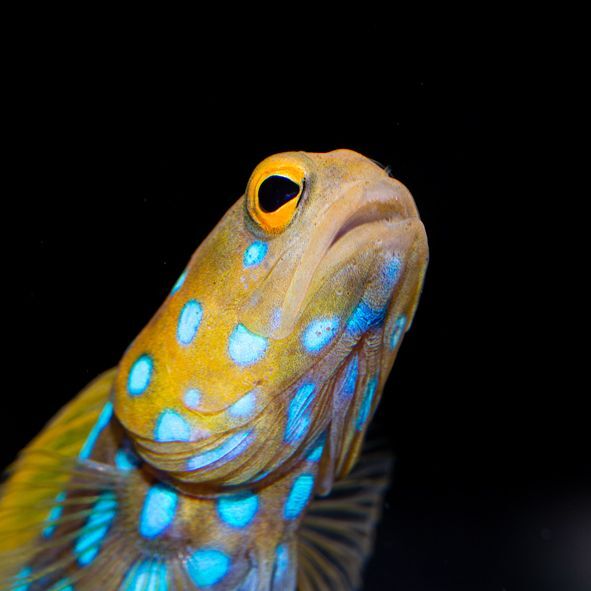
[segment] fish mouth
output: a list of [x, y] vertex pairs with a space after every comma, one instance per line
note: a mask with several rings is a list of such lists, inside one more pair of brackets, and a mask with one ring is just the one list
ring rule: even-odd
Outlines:
[[[360, 227], [378, 222], [388, 221], [392, 222], [399, 221], [412, 217], [419, 217], [413, 201], [405, 187], [393, 179], [388, 178], [370, 187], [365, 189], [361, 198], [356, 195], [351, 197], [351, 201], [361, 201], [356, 205], [344, 209], [350, 209], [348, 217], [343, 218], [337, 211], [333, 228], [334, 236], [328, 248], [329, 251], [341, 238]], [[345, 205], [337, 202], [337, 207]]]
[[366, 189], [359, 203], [351, 207], [348, 217], [336, 215], [333, 224], [333, 237], [318, 259], [318, 263], [310, 279], [309, 292], [311, 293], [331, 277], [344, 261], [352, 259], [360, 253], [372, 249], [403, 254], [405, 259], [413, 249], [426, 249], [426, 233], [410, 192], [399, 182], [389, 178]]
[[330, 280], [347, 260], [352, 260], [369, 249], [396, 252], [404, 255], [421, 243], [426, 246], [426, 234], [411, 194], [405, 186], [380, 170], [379, 176], [371, 180], [355, 181], [344, 185], [337, 198], [316, 214], [316, 218], [322, 220], [307, 233], [300, 256], [294, 257], [287, 263], [284, 257], [267, 279], [269, 294], [260, 294], [256, 303], [277, 295], [272, 294], [275, 285], [287, 284], [275, 306], [281, 309], [280, 321], [270, 322], [262, 317], [260, 307], [254, 305], [243, 314], [243, 322], [257, 333], [273, 339], [283, 339], [291, 333], [308, 302], [325, 282]]
[[369, 204], [354, 213], [338, 230], [328, 248], [324, 256], [342, 239], [359, 228], [366, 225], [386, 221], [398, 221], [402, 219], [397, 212], [392, 212], [384, 208], [377, 207], [373, 204]]

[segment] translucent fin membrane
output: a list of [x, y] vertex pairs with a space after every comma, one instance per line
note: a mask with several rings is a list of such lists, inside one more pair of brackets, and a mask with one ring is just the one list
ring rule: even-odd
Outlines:
[[375, 527], [380, 515], [384, 495], [392, 462], [388, 454], [372, 443], [366, 445], [365, 450], [358, 463], [347, 477], [336, 482], [330, 496], [314, 498], [304, 519], [298, 535], [298, 591], [353, 591], [360, 589], [362, 570], [372, 548]]

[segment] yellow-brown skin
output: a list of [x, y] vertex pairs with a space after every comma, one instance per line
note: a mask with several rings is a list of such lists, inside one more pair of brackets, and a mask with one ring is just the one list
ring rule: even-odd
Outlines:
[[[409, 192], [381, 168], [363, 156], [345, 149], [325, 154], [289, 153], [269, 157], [255, 169], [245, 196], [238, 200], [192, 256], [183, 285], [167, 300], [124, 355], [115, 384], [115, 414], [139, 445], [139, 452], [148, 462], [185, 482], [230, 485], [245, 483], [262, 472], [277, 469], [288, 454], [282, 441], [285, 424], [285, 410], [296, 386], [304, 376], [311, 375], [319, 382], [325, 384], [349, 352], [346, 347], [327, 347], [318, 354], [308, 354], [302, 343], [302, 333], [314, 318], [341, 317], [340, 331], [362, 297], [384, 307], [391, 295], [382, 293], [376, 274], [385, 257], [396, 254], [403, 263], [402, 276], [386, 317], [386, 333], [400, 313], [412, 319], [426, 264], [427, 252], [426, 236]], [[272, 231], [258, 224], [255, 191], [260, 178], [274, 174], [305, 178], [303, 193], [291, 218]], [[213, 468], [189, 473], [185, 468], [187, 457], [219, 445], [220, 439], [238, 431], [246, 424], [257, 432], [256, 441], [238, 459]], [[260, 361], [247, 366], [237, 365], [228, 354], [229, 337], [238, 324], [268, 339], [267, 351]], [[174, 410], [191, 424], [192, 441], [183, 443], [160, 443], [153, 440], [157, 421], [164, 408]], [[177, 324], [183, 307], [190, 298], [202, 304], [203, 316], [196, 337], [189, 346], [179, 346], [176, 337]], [[149, 354], [155, 362], [151, 384], [142, 396], [129, 396], [126, 383], [133, 363], [143, 354]], [[248, 421], [234, 420], [224, 411], [255, 387], [257, 391], [256, 416]], [[259, 265], [245, 268], [242, 255], [255, 240], [268, 243], [268, 253]], [[317, 397], [314, 424], [303, 444], [319, 434], [329, 418], [320, 416], [321, 397]], [[188, 409], [183, 403], [183, 393], [193, 387], [203, 393], [198, 411]], [[396, 352], [383, 347], [379, 391], [383, 385]], [[365, 218], [372, 221], [354, 228], [333, 245], [333, 240], [351, 221], [362, 222]], [[349, 469], [355, 455], [344, 462]]]
[[[410, 327], [423, 281], [428, 252], [426, 234], [409, 191], [377, 165], [355, 152], [339, 150], [325, 154], [289, 153], [269, 157], [256, 168], [244, 193], [192, 256], [180, 287], [176, 288], [126, 352], [115, 373], [108, 373], [70, 404], [25, 451], [48, 448], [74, 460], [88, 432], [80, 433], [78, 416], [86, 409], [93, 420], [109, 396], [114, 402], [114, 417], [96, 442], [91, 457], [112, 479], [121, 508], [107, 544], [121, 544], [120, 562], [114, 576], [124, 577], [134, 559], [130, 547], [177, 563], [192, 547], [218, 547], [231, 557], [232, 570], [216, 589], [231, 589], [256, 569], [259, 590], [270, 588], [277, 545], [288, 545], [292, 557], [304, 508], [294, 519], [285, 519], [287, 498], [298, 475], [306, 473], [315, 478], [315, 493], [329, 494], [335, 480], [346, 476], [357, 459], [369, 420], [377, 404], [404, 332]], [[45, 494], [30, 488], [40, 476], [24, 454], [4, 491], [0, 509], [7, 517], [8, 531], [28, 519], [17, 506], [29, 507], [37, 522], [44, 509], [37, 507], [41, 493], [50, 502], [66, 483], [67, 469], [53, 456], [46, 471], [59, 475]], [[148, 488], [160, 480], [176, 489], [180, 500], [173, 524], [161, 535], [150, 541], [138, 536], [137, 525]], [[251, 526], [237, 529], [221, 522], [216, 505], [221, 496], [248, 491], [258, 494], [258, 512]], [[267, 178], [279, 175], [299, 185], [297, 196], [272, 213], [261, 207], [258, 191]], [[230, 356], [231, 336], [239, 325], [265, 345], [263, 353], [243, 364]], [[100, 558], [81, 572], [74, 562], [59, 573], [80, 581], [83, 589], [91, 589], [105, 567]], [[179, 342], [179, 323], [184, 306], [194, 299], [202, 312], [190, 342]], [[121, 475], [115, 469], [115, 453], [129, 438], [145, 463]], [[148, 355], [153, 367], [147, 384], [139, 393], [130, 391], [130, 376], [137, 361]], [[334, 329], [318, 348], [310, 347], [305, 335], [318, 319], [332, 319]], [[306, 383], [314, 390], [297, 419], [298, 437], [291, 437], [290, 405]], [[169, 431], [166, 442], [157, 433], [164, 412], [172, 410], [182, 429]], [[246, 264], [245, 253], [254, 242], [266, 245], [265, 256], [254, 264]], [[249, 392], [255, 392], [251, 413], [233, 414], [229, 410]], [[294, 561], [290, 559], [290, 567], [274, 588], [291, 589], [295, 575]], [[235, 452], [214, 455], [239, 433], [248, 434]], [[41, 526], [13, 538], [4, 551], [32, 539]], [[185, 396], [188, 389], [198, 389], [202, 394], [197, 404], [188, 407]], [[211, 459], [194, 467], [189, 464], [194, 457]], [[309, 459], [322, 440], [322, 452]]]

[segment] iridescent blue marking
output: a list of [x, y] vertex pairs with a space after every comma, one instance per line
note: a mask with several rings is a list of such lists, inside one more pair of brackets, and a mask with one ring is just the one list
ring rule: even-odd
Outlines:
[[121, 591], [168, 591], [168, 585], [167, 564], [163, 562], [146, 559], [135, 565], [130, 571], [126, 577], [121, 587]]
[[157, 421], [154, 433], [155, 440], [159, 442], [186, 442], [191, 440], [191, 429], [189, 424], [178, 412], [168, 409], [161, 413]]
[[225, 462], [232, 459], [242, 451], [244, 444], [248, 445], [247, 439], [252, 431], [243, 431], [233, 435], [227, 440], [219, 446], [213, 449], [194, 456], [187, 461], [187, 470], [191, 471], [199, 469], [214, 463], [223, 458]]
[[311, 462], [317, 462], [321, 459], [325, 444], [326, 440], [326, 433], [323, 433], [318, 439], [311, 450], [306, 459]]
[[147, 538], [153, 538], [161, 534], [173, 523], [176, 513], [178, 502], [178, 494], [173, 488], [163, 483], [158, 483], [150, 487], [146, 495], [140, 516], [139, 529], [140, 534]]
[[313, 491], [314, 485], [314, 477], [310, 474], [305, 473], [298, 476], [294, 481], [285, 503], [284, 508], [284, 517], [290, 521], [299, 517], [309, 500]]
[[255, 410], [256, 398], [256, 394], [254, 390], [244, 395], [236, 402], [228, 408], [228, 413], [235, 418], [247, 418], [251, 416]]
[[273, 311], [271, 322], [271, 326], [273, 330], [277, 330], [279, 327], [281, 323], [282, 315], [282, 310], [280, 307], [276, 307]]
[[88, 436], [79, 453], [79, 459], [87, 459], [89, 458], [100, 435], [109, 423], [113, 414], [113, 404], [109, 401], [104, 406], [96, 422], [92, 428]]
[[61, 516], [63, 512], [63, 503], [66, 497], [66, 493], [61, 491], [56, 497], [54, 502], [56, 503], [52, 508], [47, 518], [48, 525], [44, 529], [42, 533], [43, 537], [50, 537], [54, 533], [56, 526], [56, 522]]
[[26, 579], [31, 576], [33, 570], [29, 567], [25, 567], [19, 571], [15, 578], [15, 583], [20, 586], [15, 587], [11, 587], [11, 591], [28, 591], [29, 587], [30, 587], [30, 583], [24, 583], [20, 585], [18, 584]]
[[231, 334], [229, 340], [229, 354], [232, 360], [237, 364], [243, 366], [250, 365], [262, 359], [266, 351], [268, 344], [268, 339], [250, 332], [244, 325], [238, 324]]
[[234, 495], [221, 497], [217, 503], [217, 511], [221, 520], [228, 525], [235, 528], [241, 528], [245, 527], [251, 523], [255, 517], [258, 509], [259, 500], [257, 495], [249, 492], [244, 492]]
[[356, 337], [360, 336], [367, 332], [367, 331], [380, 325], [384, 319], [386, 310], [376, 310], [372, 308], [362, 300], [361, 300], [349, 318], [346, 328], [349, 333]]
[[109, 530], [116, 515], [117, 509], [117, 501], [113, 491], [107, 491], [102, 493], [92, 509], [91, 513], [76, 542], [74, 548], [74, 552], [77, 556], [77, 560], [80, 566], [86, 566], [92, 562], [99, 553], [101, 545]]
[[202, 397], [201, 391], [196, 388], [191, 388], [186, 391], [183, 398], [185, 404], [188, 408], [195, 409], [199, 407]]
[[286, 433], [285, 441], [286, 443], [295, 444], [302, 440], [302, 439], [308, 431], [311, 423], [311, 418], [309, 414], [305, 414], [299, 419], [295, 425], [290, 431]]
[[130, 370], [128, 380], [127, 386], [129, 394], [133, 396], [142, 395], [149, 385], [150, 383], [153, 371], [153, 362], [150, 356], [146, 354], [144, 354], [135, 361]]
[[281, 581], [287, 571], [289, 564], [289, 550], [287, 544], [281, 544], [277, 546], [275, 554], [274, 579], [274, 587], [278, 585]]
[[351, 398], [355, 392], [357, 381], [359, 364], [357, 355], [356, 353], [347, 366], [345, 375], [339, 393], [339, 398], [346, 400]]
[[368, 381], [359, 413], [356, 424], [356, 427], [358, 431], [362, 430], [364, 425], [368, 418], [377, 386], [377, 378], [374, 376]]
[[311, 421], [310, 416], [310, 407], [315, 397], [315, 384], [311, 383], [307, 383], [300, 386], [289, 405], [287, 415], [287, 421], [285, 430], [284, 441], [291, 444], [297, 443], [303, 437], [307, 430]]
[[262, 472], [254, 478], [253, 478], [252, 482], [258, 482], [265, 478], [265, 477], [269, 475], [270, 471], [271, 470], [266, 470]]
[[213, 585], [219, 582], [226, 576], [229, 571], [231, 563], [230, 559], [224, 552], [214, 549], [204, 549], [196, 550], [187, 560], [186, 563], [187, 572], [193, 583], [199, 587], [205, 587]]
[[257, 241], [252, 243], [244, 252], [243, 261], [244, 267], [247, 268], [259, 265], [264, 259], [268, 251], [268, 244], [264, 242]]
[[183, 307], [180, 313], [177, 328], [177, 340], [182, 345], [187, 345], [191, 343], [195, 337], [200, 326], [203, 315], [203, 309], [201, 304], [196, 300], [189, 300]]
[[317, 353], [320, 351], [332, 341], [336, 334], [340, 325], [340, 321], [338, 317], [330, 317], [318, 318], [309, 323], [302, 335], [302, 343], [306, 350], [311, 353]]
[[400, 275], [402, 267], [402, 263], [398, 257], [394, 257], [387, 262], [383, 268], [382, 273], [382, 284], [385, 290], [389, 292], [393, 289], [394, 285], [398, 282]]
[[49, 591], [75, 591], [74, 587], [69, 580], [70, 579], [64, 578], [51, 587]]
[[394, 324], [392, 332], [390, 339], [390, 347], [392, 350], [396, 348], [399, 343], [401, 337], [403, 333], [406, 323], [406, 315], [400, 315]]
[[187, 274], [187, 270], [185, 270], [179, 277], [173, 287], [170, 294], [174, 294], [181, 288], [185, 281]]
[[141, 463], [140, 458], [136, 455], [134, 451], [128, 447], [121, 447], [115, 454], [115, 465], [120, 471], [127, 472], [132, 470], [138, 467]]

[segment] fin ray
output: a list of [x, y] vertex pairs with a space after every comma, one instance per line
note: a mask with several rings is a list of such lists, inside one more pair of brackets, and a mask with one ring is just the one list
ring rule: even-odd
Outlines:
[[330, 494], [325, 497], [316, 497], [312, 502], [303, 520], [298, 536], [298, 591], [327, 591], [335, 589], [342, 591], [353, 591], [359, 588], [363, 566], [371, 551], [375, 527], [379, 517], [392, 462], [391, 456], [370, 440], [366, 445], [358, 463], [346, 477], [336, 482]]

